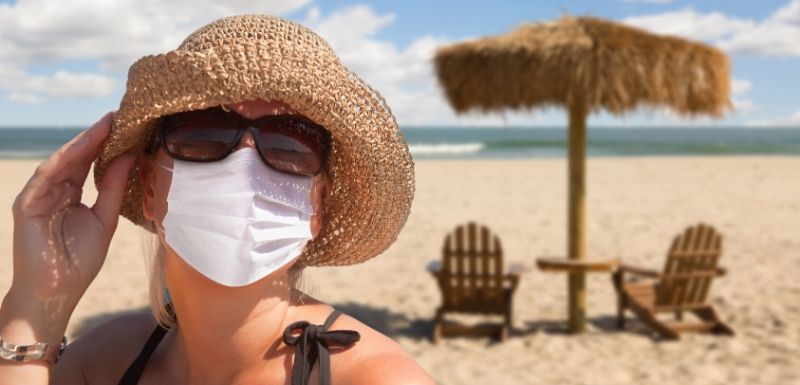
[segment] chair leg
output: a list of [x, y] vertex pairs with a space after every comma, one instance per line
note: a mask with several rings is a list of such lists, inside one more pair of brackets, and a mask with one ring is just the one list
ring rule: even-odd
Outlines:
[[512, 302], [513, 292], [510, 290], [506, 290], [504, 293], [505, 305], [504, 324], [501, 330], [500, 340], [504, 342], [507, 339], [512, 328], [513, 318], [513, 309]]
[[723, 323], [717, 314], [711, 306], [707, 307], [693, 310], [693, 311], [698, 317], [704, 321], [708, 322], [712, 322], [716, 325], [709, 331], [715, 334], [734, 335], [734, 331], [727, 325]]
[[622, 286], [623, 274], [619, 271], [615, 271], [612, 275], [612, 281], [614, 285], [617, 292], [617, 328], [621, 330], [625, 328], [625, 317], [624, 312], [626, 304], [625, 296], [622, 290]]
[[618, 302], [617, 307], [618, 305], [617, 318], [617, 327], [620, 331], [625, 329], [625, 312], [626, 300], [624, 294], [620, 293], [618, 296]]
[[499, 336], [499, 338], [500, 342], [504, 342], [508, 339], [509, 333], [509, 327], [506, 325], [502, 325], [500, 329]]
[[442, 326], [440, 322], [436, 322], [434, 326], [434, 328], [432, 338], [435, 345], [438, 345], [441, 340], [441, 330]]
[[442, 337], [442, 333], [443, 313], [441, 308], [438, 308], [434, 319], [434, 326], [432, 336], [433, 344], [438, 345]]

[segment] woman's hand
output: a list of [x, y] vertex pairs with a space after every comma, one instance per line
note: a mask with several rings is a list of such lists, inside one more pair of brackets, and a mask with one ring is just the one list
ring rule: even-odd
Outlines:
[[133, 156], [123, 155], [111, 163], [100, 186], [96, 202], [91, 208], [81, 202], [82, 189], [91, 165], [99, 154], [103, 143], [110, 131], [113, 113], [108, 113], [90, 128], [78, 135], [41, 163], [15, 200], [13, 207], [14, 228], [13, 249], [14, 274], [10, 293], [15, 292], [29, 300], [54, 301], [60, 303], [61, 310], [70, 313], [101, 268], [106, 256], [110, 242], [118, 224], [118, 216], [125, 191], [128, 172], [133, 163]]

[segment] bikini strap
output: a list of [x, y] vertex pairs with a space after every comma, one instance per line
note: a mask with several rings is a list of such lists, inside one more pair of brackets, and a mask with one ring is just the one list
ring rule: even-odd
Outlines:
[[337, 310], [339, 309], [334, 309], [334, 311], [330, 313], [330, 314], [325, 321], [323, 325], [323, 330], [328, 330], [339, 316], [341, 315], [341, 311]]
[[[341, 313], [339, 310], [334, 310], [328, 317], [323, 325], [315, 325], [305, 321], [299, 321], [291, 324], [284, 330], [283, 341], [288, 346], [295, 346], [295, 353], [291, 385], [308, 385], [310, 378], [310, 374], [314, 364], [318, 359], [320, 367], [320, 385], [330, 385], [331, 381], [330, 362], [330, 353], [328, 349], [332, 347], [347, 347], [360, 340], [360, 335], [357, 331], [347, 330], [328, 331], [328, 330]], [[294, 337], [291, 333], [300, 329], [300, 334]]]
[[151, 334], [146, 343], [133, 363], [128, 368], [121, 378], [119, 384], [120, 385], [136, 385], [150, 357], [168, 330], [158, 324]]

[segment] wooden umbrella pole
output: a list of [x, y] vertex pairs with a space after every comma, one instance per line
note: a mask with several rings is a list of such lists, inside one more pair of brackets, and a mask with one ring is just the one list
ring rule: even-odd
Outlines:
[[[585, 259], [585, 168], [586, 146], [586, 129], [587, 109], [584, 103], [577, 102], [569, 107], [569, 167], [568, 218], [568, 258], [580, 260]], [[569, 294], [569, 324], [570, 332], [579, 333], [585, 331], [586, 313], [586, 291], [585, 272], [574, 272], [569, 274], [568, 278]]]

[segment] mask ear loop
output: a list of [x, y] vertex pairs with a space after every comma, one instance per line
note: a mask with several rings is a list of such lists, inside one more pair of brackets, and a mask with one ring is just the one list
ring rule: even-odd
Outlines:
[[171, 172], [169, 173], [174, 173], [173, 168], [163, 165], [157, 161], [154, 161], [155, 164], [159, 167], [165, 170]]
[[[162, 224], [155, 221], [153, 221], [153, 223], [157, 231], [163, 234], [164, 237], [166, 237], [166, 232]], [[174, 174], [174, 168], [168, 167], [162, 164], [156, 160], [153, 160], [154, 165], [155, 164], [159, 167], [173, 174]]]

